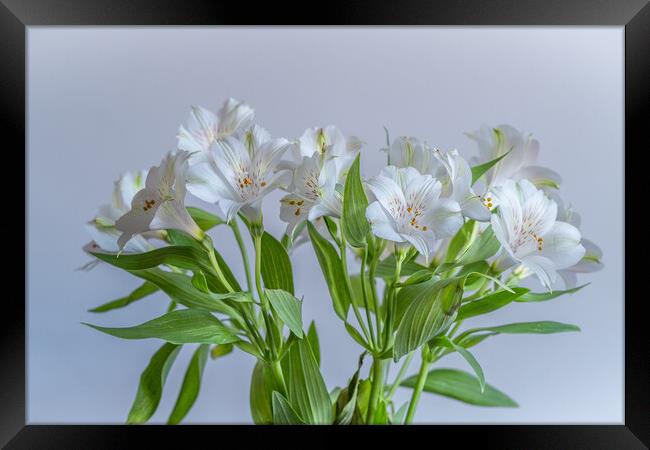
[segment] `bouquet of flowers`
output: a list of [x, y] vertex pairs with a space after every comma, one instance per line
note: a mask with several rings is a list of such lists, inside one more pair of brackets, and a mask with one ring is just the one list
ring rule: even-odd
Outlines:
[[[509, 126], [485, 127], [467, 136], [478, 143], [479, 156], [466, 161], [456, 150], [442, 151], [412, 137], [399, 137], [391, 142], [386, 130], [386, 147], [372, 157], [386, 159], [386, 166], [372, 178], [361, 177], [360, 156], [364, 142], [355, 137], [346, 137], [334, 126], [308, 128], [298, 139], [274, 138], [256, 123], [251, 106], [229, 98], [217, 113], [193, 106], [186, 124], [177, 129], [178, 149], [165, 155], [159, 166], [122, 175], [115, 184], [112, 203], [102, 207], [87, 227], [93, 239], [84, 250], [94, 258], [88, 267], [103, 262], [127, 271], [143, 281], [131, 294], [90, 310], [98, 313], [124, 307], [160, 290], [171, 299], [165, 313], [144, 323], [124, 328], [89, 326], [121, 339], [158, 339], [164, 342], [145, 367], [127, 421], [134, 424], [147, 422], [158, 407], [169, 370], [184, 345], [194, 350], [168, 423], [180, 423], [198, 397], [203, 369], [209, 358], [221, 358], [236, 350], [248, 353], [256, 362], [250, 378], [250, 411], [255, 424], [410, 424], [423, 390], [478, 406], [515, 407], [514, 399], [487, 383], [473, 347], [498, 334], [526, 333], [547, 334], [580, 330], [574, 325], [550, 321], [515, 323], [478, 328], [462, 327], [466, 320], [496, 311], [512, 302], [540, 302], [578, 291], [576, 274], [602, 268], [600, 249], [579, 233], [580, 217], [559, 198], [560, 175], [536, 164], [539, 142]], [[320, 346], [314, 322], [305, 328], [301, 314], [302, 301], [310, 301], [310, 292], [295, 293], [291, 254], [296, 245], [311, 245], [327, 285], [333, 309], [341, 321], [340, 333], [348, 333], [359, 347], [358, 368], [342, 387], [327, 388], [320, 371]], [[208, 232], [219, 226], [229, 227], [240, 249], [246, 278], [236, 279]], [[278, 188], [286, 193], [279, 202], [279, 217], [288, 225], [282, 237], [266, 232], [261, 206], [266, 195]], [[468, 362], [468, 371], [437, 367], [440, 360], [455, 351]], [[217, 206], [221, 214], [185, 205], [187, 192]], [[392, 398], [398, 387], [412, 390], [411, 401], [396, 406]], [[417, 374], [407, 377], [410, 362], [417, 352], [422, 360]], [[531, 275], [541, 284], [536, 293], [519, 284]], [[394, 379], [388, 380], [389, 365], [402, 363]], [[244, 240], [247, 233], [255, 246], [250, 260]], [[365, 359], [371, 360], [368, 371], [361, 371]]]

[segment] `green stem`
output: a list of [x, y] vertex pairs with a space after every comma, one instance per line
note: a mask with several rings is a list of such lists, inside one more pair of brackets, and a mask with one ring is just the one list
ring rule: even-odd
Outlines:
[[282, 391], [281, 393], [286, 396], [287, 394], [287, 389], [280, 362], [276, 360], [272, 362], [272, 369], [275, 377]]
[[426, 381], [429, 367], [431, 363], [427, 360], [424, 354], [424, 349], [423, 351], [422, 360], [417, 379], [415, 388], [414, 388], [409, 405], [405, 421], [407, 425], [411, 424], [418, 404], [419, 399]]
[[414, 350], [408, 354], [401, 367], [387, 395], [387, 400], [390, 400], [399, 386], [407, 370], [414, 355]]
[[261, 278], [261, 240], [262, 234], [254, 234], [255, 258], [255, 282], [258, 295], [262, 308], [262, 314], [265, 324], [267, 342], [270, 348], [272, 359], [277, 358], [277, 349], [273, 329], [273, 325], [270, 316], [271, 315], [270, 306], [263, 290]]
[[376, 327], [377, 325], [378, 335], [381, 335], [381, 329], [382, 323], [377, 293], [376, 284], [376, 278], [375, 276], [377, 265], [379, 261], [379, 252], [372, 259], [369, 265], [369, 275], [371, 290], [371, 296], [375, 313]]
[[[372, 342], [374, 347], [378, 348], [379, 345], [377, 337], [380, 332], [379, 328], [376, 335], [373, 327], [373, 323], [370, 310], [370, 305], [368, 300], [366, 283], [367, 285], [366, 274], [367, 246], [363, 251], [361, 262], [360, 271], [360, 276], [362, 295], [364, 303], [364, 307], [369, 328], [370, 332], [370, 335], [373, 340]], [[374, 312], [377, 314], [377, 311]]]
[[384, 338], [385, 342], [385, 348], [390, 348], [393, 336], [394, 320], [394, 313], [396, 301], [397, 289], [401, 273], [401, 269], [405, 254], [402, 252], [396, 252], [395, 257], [396, 262], [394, 274], [390, 288], [390, 294], [388, 297], [387, 312], [386, 317], [385, 334]]
[[203, 242], [203, 244], [207, 251], [211, 264], [217, 275], [217, 276], [228, 292], [235, 292], [232, 286], [226, 278], [217, 261], [214, 253], [214, 249], [212, 241], [207, 235]]
[[249, 260], [247, 251], [239, 229], [236, 216], [229, 224], [232, 230], [240, 250], [245, 271], [247, 283], [247, 288], [248, 292], [252, 292], [253, 286]]
[[372, 374], [372, 383], [368, 409], [366, 419], [366, 424], [371, 424], [374, 422], [374, 418], [380, 398], [382, 394], [384, 381], [383, 372], [384, 364], [386, 360], [379, 359], [378, 357], [373, 357]]

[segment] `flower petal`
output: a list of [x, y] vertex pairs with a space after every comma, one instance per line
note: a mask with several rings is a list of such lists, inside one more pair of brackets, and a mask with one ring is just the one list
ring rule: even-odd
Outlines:
[[551, 229], [543, 235], [543, 248], [540, 254], [552, 262], [556, 269], [563, 269], [571, 266], [577, 263], [585, 255], [585, 249], [581, 243], [581, 236], [579, 230], [575, 227], [567, 223], [558, 221], [554, 223]]
[[396, 231], [396, 226], [394, 220], [378, 201], [375, 201], [368, 206], [366, 210], [366, 217], [370, 224], [373, 234], [381, 238], [396, 242], [404, 242], [404, 238]]

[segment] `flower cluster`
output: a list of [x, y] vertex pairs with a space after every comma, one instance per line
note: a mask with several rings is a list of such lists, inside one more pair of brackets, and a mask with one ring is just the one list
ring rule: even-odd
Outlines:
[[[231, 98], [215, 113], [201, 107], [192, 107], [187, 121], [177, 129], [177, 148], [166, 154], [159, 166], [122, 175], [116, 183], [111, 204], [103, 206], [87, 227], [94, 241], [84, 249], [97, 259], [127, 270], [146, 282], [128, 296], [94, 309], [94, 313], [120, 308], [160, 289], [173, 298], [167, 314], [131, 328], [94, 328], [125, 339], [160, 338], [168, 343], [152, 359], [153, 371], [173, 362], [175, 346], [197, 342], [196, 364], [204, 364], [209, 344], [214, 358], [230, 353], [234, 346], [258, 358], [251, 385], [253, 419], [259, 423], [411, 423], [426, 376], [441, 377], [440, 383], [460, 383], [454, 398], [471, 403], [486, 390], [484, 375], [468, 348], [499, 332], [540, 333], [575, 331], [578, 327], [554, 322], [521, 323], [490, 329], [470, 329], [455, 335], [464, 319], [497, 310], [512, 301], [538, 301], [577, 291], [577, 274], [602, 269], [600, 248], [581, 236], [579, 215], [560, 197], [561, 177], [552, 170], [535, 164], [541, 147], [536, 139], [507, 125], [484, 127], [466, 135], [478, 144], [478, 156], [466, 159], [455, 148], [444, 152], [414, 137], [400, 136], [372, 156], [386, 158], [386, 164], [376, 175], [363, 179], [360, 169], [361, 154], [369, 154], [361, 138], [345, 135], [334, 125], [309, 128], [295, 139], [277, 138], [256, 123], [254, 110], [245, 103]], [[371, 390], [363, 405], [357, 395], [361, 382], [358, 370], [332, 404], [317, 366], [315, 329], [303, 333], [301, 303], [294, 295], [291, 248], [311, 241], [330, 293], [335, 312], [345, 323], [346, 332], [365, 350], [359, 361], [359, 371], [365, 354], [372, 354]], [[242, 254], [247, 286], [242, 288], [206, 232], [221, 223], [231, 227]], [[422, 350], [422, 365], [416, 382], [400, 384], [415, 390], [404, 417], [392, 409], [392, 397], [416, 349]], [[450, 352], [459, 352], [473, 367], [481, 393], [468, 385], [469, 374], [427, 373], [428, 366]], [[264, 230], [262, 204], [268, 193], [283, 190], [278, 215], [287, 227], [280, 241]], [[149, 420], [160, 397], [134, 404], [128, 421], [138, 423]], [[409, 355], [390, 391], [383, 388], [385, 364]], [[245, 223], [255, 247], [254, 277], [237, 223]], [[221, 209], [222, 217], [186, 205], [186, 192]], [[533, 274], [547, 292], [531, 293], [517, 283]], [[514, 406], [514, 402], [498, 391], [498, 395], [482, 401], [492, 406]], [[359, 273], [350, 275], [346, 256], [350, 250], [360, 259]], [[169, 421], [180, 420], [192, 403], [179, 402]], [[384, 296], [377, 295], [377, 278], [385, 282]], [[354, 312], [357, 328], [351, 323], [348, 312]], [[565, 290], [556, 291], [561, 279]], [[291, 337], [282, 335], [285, 326]]]

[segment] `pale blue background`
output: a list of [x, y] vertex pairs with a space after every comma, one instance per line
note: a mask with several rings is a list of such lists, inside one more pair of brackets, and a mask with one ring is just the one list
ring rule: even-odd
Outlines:
[[[247, 101], [256, 108], [259, 122], [275, 135], [297, 137], [305, 127], [335, 123], [346, 133], [359, 135], [369, 144], [362, 154], [364, 175], [374, 175], [384, 161], [376, 149], [384, 143], [383, 124], [395, 135], [412, 134], [443, 148], [457, 147], [467, 156], [476, 153], [475, 145], [461, 134], [485, 124], [508, 123], [535, 134], [541, 143], [541, 162], [564, 174], [563, 193], [583, 215], [583, 234], [602, 245], [607, 269], [592, 277], [594, 284], [572, 297], [541, 304], [515, 304], [487, 317], [473, 319], [467, 326], [537, 320], [556, 320], [581, 325], [582, 333], [541, 336], [500, 336], [488, 340], [474, 351], [484, 368], [488, 382], [504, 390], [520, 403], [520, 409], [484, 409], [425, 393], [416, 419], [436, 423], [621, 423], [623, 419], [623, 227], [623, 28], [372, 28], [333, 29], [103, 28], [30, 28], [28, 32], [28, 309], [28, 422], [33, 423], [122, 423], [127, 415], [141, 372], [160, 342], [118, 340], [80, 325], [81, 321], [117, 326], [137, 324], [163, 313], [168, 301], [160, 294], [106, 315], [87, 314], [86, 309], [128, 293], [139, 281], [105, 264], [88, 273], [74, 270], [89, 260], [80, 247], [89, 240], [82, 226], [111, 195], [112, 183], [121, 171], [151, 166], [175, 145], [175, 133], [193, 103], [216, 109], [228, 95]], [[320, 331], [324, 374], [330, 388], [344, 384], [353, 371], [359, 350], [334, 314], [312, 250], [308, 244], [294, 252], [296, 292], [304, 297], [305, 323], [315, 317]], [[248, 385], [253, 359], [239, 352], [206, 366], [201, 395], [187, 419], [191, 422], [249, 422]], [[155, 422], [166, 421], [192, 351], [185, 349], [173, 366]], [[228, 230], [218, 230], [216, 240], [237, 274], [243, 272]], [[266, 200], [267, 228], [278, 235], [284, 228], [276, 217], [278, 194]], [[441, 366], [466, 367], [456, 354], [443, 360]], [[403, 390], [397, 396], [398, 406], [411, 391]]]

